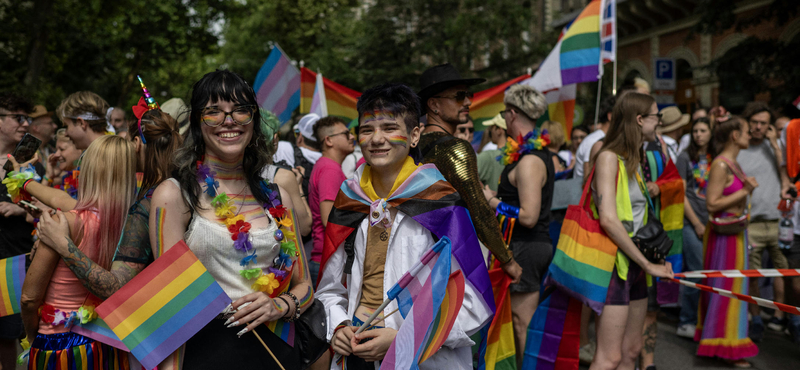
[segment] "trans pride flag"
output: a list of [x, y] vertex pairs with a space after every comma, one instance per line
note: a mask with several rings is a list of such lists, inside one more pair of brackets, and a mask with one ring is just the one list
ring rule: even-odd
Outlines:
[[257, 75], [253, 85], [256, 95], [256, 99], [260, 108], [268, 110], [272, 112], [280, 119], [281, 123], [288, 121], [291, 117], [293, 111], [299, 106], [300, 100], [300, 73], [277, 44], [276, 44], [265, 62], [262, 66]]
[[2, 304], [0, 304], [0, 317], [20, 313], [20, 305], [22, 288], [26, 272], [26, 254], [16, 256], [0, 260], [0, 286], [2, 289], [0, 299], [2, 299]]
[[571, 84], [596, 81], [603, 75], [603, 67], [601, 61], [601, 9], [603, 1], [595, 0], [588, 4], [568, 29], [564, 37], [559, 40], [551, 52], [531, 79], [525, 82], [540, 91], [547, 91]]
[[397, 300], [399, 309], [405, 320], [398, 331], [381, 364], [381, 369], [419, 369], [419, 365], [436, 353], [448, 336], [454, 324], [464, 297], [464, 278], [460, 269], [451, 274], [451, 241], [445, 236], [421, 257], [420, 261], [401, 277], [397, 284], [388, 291], [388, 298]]
[[184, 242], [180, 241], [99, 306], [95, 310], [112, 331], [140, 362], [147, 369], [153, 369], [214, 318], [230, 303], [230, 299]]

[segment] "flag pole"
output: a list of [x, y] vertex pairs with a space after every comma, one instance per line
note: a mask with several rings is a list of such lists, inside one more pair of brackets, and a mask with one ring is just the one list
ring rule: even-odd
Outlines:
[[254, 329], [253, 331], [253, 335], [254, 333], [258, 340], [264, 347], [268, 352], [275, 362], [277, 363], [281, 370], [286, 370], [281, 363], [259, 335]]
[[612, 91], [612, 95], [616, 97], [617, 89], [617, 61], [616, 54], [613, 63], [613, 70]]
[[367, 329], [368, 326], [379, 316], [392, 300], [387, 298], [372, 314], [362, 325], [354, 334], [359, 334]]
[[598, 79], [598, 85], [596, 102], [595, 115], [594, 123], [595, 127], [598, 123], [599, 113], [599, 108], [601, 95], [602, 77]]

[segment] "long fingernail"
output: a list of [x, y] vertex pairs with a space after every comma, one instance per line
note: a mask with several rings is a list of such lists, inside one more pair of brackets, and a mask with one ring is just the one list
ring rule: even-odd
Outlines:
[[226, 326], [230, 324], [234, 319], [234, 318], [232, 315], [231, 317], [227, 319], [223, 325], [227, 325]]
[[235, 321], [229, 324], [227, 324], [227, 328], [231, 328], [239, 325], [239, 322], [237, 321]]
[[243, 329], [239, 332], [237, 333], [237, 337], [239, 337], [239, 338], [249, 330], [248, 328], [245, 328]]

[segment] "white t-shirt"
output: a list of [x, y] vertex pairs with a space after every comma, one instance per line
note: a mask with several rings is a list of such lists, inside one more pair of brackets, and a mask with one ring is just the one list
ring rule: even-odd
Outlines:
[[597, 142], [605, 137], [606, 133], [601, 130], [596, 130], [584, 138], [575, 154], [576, 163], [574, 169], [574, 175], [578, 177], [583, 177], [583, 171], [584, 163], [588, 163], [590, 160], [590, 154], [592, 146]]
[[679, 152], [679, 144], [675, 140], [670, 137], [666, 136], [661, 136], [667, 148], [668, 154], [673, 163], [677, 163], [677, 159]]
[[313, 151], [303, 147], [300, 147], [301, 152], [305, 158], [307, 160], [311, 163], [314, 164], [321, 158], [322, 154], [321, 152]]
[[490, 150], [493, 150], [498, 149], [498, 146], [494, 143], [490, 141], [482, 148], [482, 152]]
[[682, 136], [679, 142], [678, 154], [684, 151], [688, 148], [691, 140], [691, 134], [686, 133]]
[[285, 161], [290, 167], [294, 167], [294, 153], [293, 148], [290, 142], [286, 141], [279, 141], [277, 149], [273, 156], [273, 162], [276, 163], [281, 161]]

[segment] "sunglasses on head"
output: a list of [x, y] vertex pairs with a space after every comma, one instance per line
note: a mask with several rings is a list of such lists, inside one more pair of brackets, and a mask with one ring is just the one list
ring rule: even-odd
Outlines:
[[457, 101], [458, 102], [462, 102], [467, 98], [472, 99], [474, 95], [474, 93], [470, 91], [459, 91], [453, 96], [432, 96], [435, 98], [440, 98], [453, 99]]

